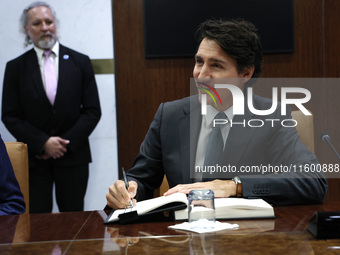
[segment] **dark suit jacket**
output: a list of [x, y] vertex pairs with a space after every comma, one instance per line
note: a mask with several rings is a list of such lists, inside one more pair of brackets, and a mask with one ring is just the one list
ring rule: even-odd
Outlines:
[[30, 167], [42, 161], [37, 159], [36, 155], [43, 153], [43, 146], [50, 136], [59, 136], [70, 141], [68, 148], [68, 152], [61, 158], [54, 161], [58, 165], [74, 165], [85, 164], [91, 162], [91, 156], [88, 137], [94, 129], [100, 118], [101, 112], [96, 82], [90, 60], [87, 56], [60, 45], [59, 54], [59, 70], [58, 87], [54, 105], [52, 106], [47, 97], [44, 89], [37, 57], [36, 52], [32, 49], [15, 59], [7, 63], [5, 74], [3, 87], [2, 114], [2, 119], [7, 128], [18, 141], [22, 141], [28, 145]]
[[8, 155], [6, 149], [5, 145], [0, 134], [0, 215], [6, 215], [21, 214], [25, 212], [25, 204], [22, 193], [19, 186], [18, 182], [16, 178]]
[[[227, 174], [222, 179], [229, 179], [237, 175], [241, 177], [244, 197], [262, 198], [271, 203], [283, 205], [288, 204], [317, 203], [322, 202], [327, 189], [327, 182], [323, 174], [302, 172], [263, 175], [240, 172], [242, 166], [258, 166], [265, 165], [278, 166], [282, 165], [287, 166], [294, 165], [298, 166], [306, 164], [317, 164], [318, 162], [316, 158], [299, 139], [295, 128], [289, 128], [281, 126], [281, 119], [291, 119], [290, 110], [286, 116], [281, 116], [279, 105], [274, 113], [269, 116], [255, 116], [246, 108], [244, 116], [236, 115], [233, 121], [239, 123], [244, 120], [257, 119], [279, 119], [272, 128], [272, 121], [260, 128], [252, 128], [247, 125], [234, 125], [230, 130], [225, 149], [224, 164], [237, 167], [238, 172]], [[127, 173], [128, 177], [138, 182], [137, 201], [152, 197], [153, 190], [160, 186], [165, 173], [170, 187], [180, 184], [191, 183], [190, 170], [193, 174], [194, 168], [197, 142], [201, 124], [201, 108], [196, 96], [161, 104], [141, 146], [139, 155], [135, 159], [133, 166]], [[254, 95], [253, 100], [255, 109], [269, 109], [272, 104], [271, 100]]]

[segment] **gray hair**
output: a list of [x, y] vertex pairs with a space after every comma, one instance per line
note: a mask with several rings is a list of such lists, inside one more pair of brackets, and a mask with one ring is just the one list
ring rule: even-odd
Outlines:
[[20, 22], [20, 31], [24, 33], [25, 35], [25, 41], [24, 43], [25, 47], [33, 43], [29, 36], [26, 34], [25, 27], [26, 26], [28, 25], [28, 11], [33, 8], [43, 6], [49, 8], [52, 14], [57, 25], [59, 24], [59, 22], [57, 18], [55, 10], [47, 3], [42, 1], [37, 1], [32, 3], [24, 9], [22, 15], [21, 13]]

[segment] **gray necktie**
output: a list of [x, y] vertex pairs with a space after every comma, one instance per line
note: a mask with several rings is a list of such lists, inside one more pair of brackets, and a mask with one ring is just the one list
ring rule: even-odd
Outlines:
[[[218, 122], [217, 121], [215, 125], [213, 128], [207, 145], [205, 157], [204, 164], [205, 167], [210, 166], [215, 166], [220, 162], [224, 148], [224, 143], [221, 131], [221, 126], [226, 124], [218, 124]], [[215, 120], [217, 119], [221, 119], [225, 120], [227, 117], [225, 113], [224, 112], [220, 112], [215, 116]], [[204, 177], [206, 176], [205, 174]]]

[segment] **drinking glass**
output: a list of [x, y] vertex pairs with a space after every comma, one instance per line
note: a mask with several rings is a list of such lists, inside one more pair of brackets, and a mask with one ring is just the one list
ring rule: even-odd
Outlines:
[[188, 219], [189, 223], [198, 221], [199, 220], [206, 220], [214, 222], [215, 220], [215, 214], [214, 197], [214, 193], [212, 190], [208, 189], [199, 189], [195, 190], [191, 190], [189, 193], [188, 200], [189, 204], [188, 213]]

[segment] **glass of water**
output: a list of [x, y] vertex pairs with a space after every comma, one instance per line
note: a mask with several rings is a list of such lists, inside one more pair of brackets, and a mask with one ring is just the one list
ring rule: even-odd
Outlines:
[[196, 190], [191, 190], [189, 193], [188, 200], [189, 204], [188, 213], [188, 219], [189, 223], [195, 222], [201, 220], [206, 220], [211, 222], [215, 222], [215, 214], [214, 197], [214, 193], [212, 190], [208, 189], [200, 189]]

